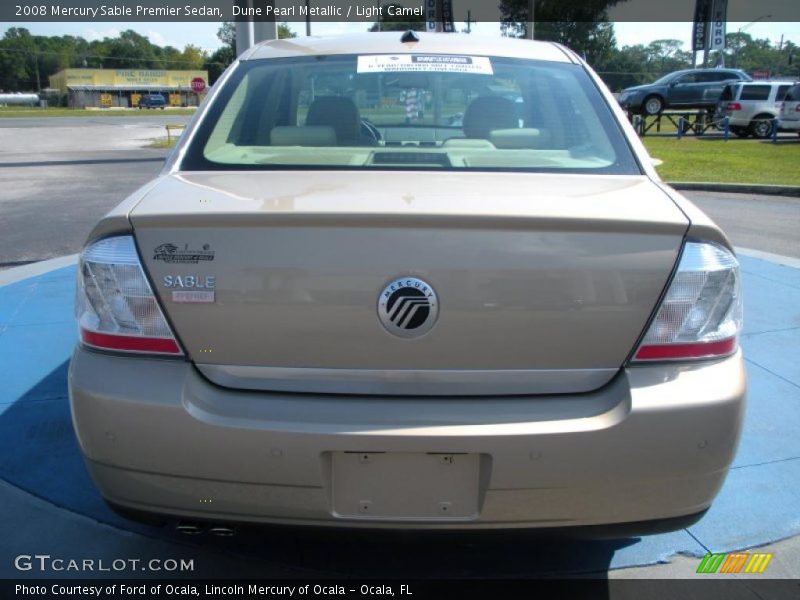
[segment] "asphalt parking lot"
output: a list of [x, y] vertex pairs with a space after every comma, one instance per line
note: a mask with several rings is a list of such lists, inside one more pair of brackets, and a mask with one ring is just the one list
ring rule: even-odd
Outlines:
[[0, 135], [3, 141], [0, 151], [0, 222], [0, 268], [13, 266], [76, 252], [94, 222], [127, 195], [158, 172], [167, 151], [145, 148], [153, 139], [165, 136], [165, 124], [186, 123], [188, 116], [112, 117], [75, 117], [0, 119]]
[[[165, 135], [164, 124], [185, 123], [188, 116], [147, 116], [143, 117], [75, 117], [27, 119], [0, 119], [0, 133], [6, 141], [0, 149], [0, 210], [0, 269], [78, 252], [90, 229], [97, 219], [158, 172], [168, 151], [144, 147], [154, 138]], [[704, 192], [685, 192], [693, 200], [723, 227], [737, 246], [790, 256], [800, 256], [800, 204], [797, 199], [749, 194], [724, 194]], [[44, 127], [49, 123], [56, 123], [54, 128]]]
[[[0, 503], [6, 508], [0, 512], [0, 577], [25, 576], [13, 569], [10, 557], [25, 551], [74, 555], [76, 538], [96, 556], [191, 557], [203, 571], [186, 576], [257, 576], [514, 577], [561, 574], [621, 577], [633, 567], [671, 562], [672, 566], [646, 568], [649, 577], [690, 576], [705, 551], [726, 551], [769, 544], [800, 534], [798, 482], [800, 477], [800, 371], [795, 357], [800, 334], [800, 200], [784, 197], [704, 193], [686, 193], [726, 229], [735, 245], [742, 249], [747, 315], [743, 342], [752, 392], [743, 442], [723, 493], [708, 515], [693, 527], [670, 534], [610, 541], [556, 540], [526, 533], [421, 535], [400, 533], [381, 535], [250, 527], [234, 538], [183, 537], [173, 531], [131, 524], [107, 510], [85, 473], [72, 432], [65, 389], [67, 361], [76, 336], [71, 314], [74, 266], [68, 264], [23, 280], [0, 272], [0, 379], [6, 383], [0, 392]], [[131, 128], [127, 122], [63, 123], [58, 149], [32, 153], [24, 136], [0, 152], [0, 268], [76, 253], [96, 219], [160, 170], [165, 151], [140, 148], [151, 135], [163, 135], [163, 121], [175, 122], [186, 118], [140, 117]], [[797, 543], [778, 544], [772, 573], [793, 577]]]

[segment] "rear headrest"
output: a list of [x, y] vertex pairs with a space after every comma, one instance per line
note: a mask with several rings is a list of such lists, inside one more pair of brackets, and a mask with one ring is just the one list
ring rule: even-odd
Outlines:
[[275, 126], [270, 133], [270, 143], [274, 146], [337, 146], [336, 134], [334, 128], [330, 126]]
[[358, 143], [360, 139], [360, 131], [361, 123], [359, 111], [355, 104], [350, 98], [339, 96], [320, 96], [313, 101], [309, 108], [306, 119], [306, 126], [329, 126], [334, 127], [338, 144]]
[[490, 132], [489, 139], [496, 148], [503, 149], [535, 149], [545, 147], [548, 142], [550, 137], [547, 131], [534, 128], [515, 128], [511, 129], [497, 129]]
[[500, 96], [478, 96], [466, 108], [463, 119], [463, 130], [467, 138], [479, 138], [488, 139], [491, 131], [497, 129], [511, 129], [520, 126], [516, 115], [515, 104], [510, 100]]
[[483, 139], [459, 138], [450, 138], [443, 142], [442, 147], [453, 148], [487, 149], [493, 149], [495, 148], [489, 140]]

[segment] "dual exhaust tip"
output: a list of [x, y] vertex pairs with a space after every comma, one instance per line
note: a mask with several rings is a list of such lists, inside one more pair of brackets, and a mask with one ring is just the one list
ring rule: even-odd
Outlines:
[[194, 522], [187, 522], [181, 521], [176, 526], [176, 530], [182, 534], [191, 536], [200, 535], [207, 532], [218, 537], [233, 537], [236, 533], [236, 528], [223, 525], [210, 525]]

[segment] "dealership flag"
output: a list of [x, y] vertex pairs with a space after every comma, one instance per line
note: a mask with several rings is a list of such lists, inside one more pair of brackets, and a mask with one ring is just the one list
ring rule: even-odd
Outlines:
[[727, 10], [728, 0], [714, 0], [713, 5], [708, 42], [708, 48], [711, 50], [721, 50], [725, 48]]
[[425, 0], [425, 12], [426, 30], [429, 32], [436, 32], [438, 28], [437, 25], [438, 15], [437, 6], [438, 0]]
[[693, 51], [701, 51], [706, 49], [708, 36], [708, 24], [711, 14], [711, 4], [712, 0], [696, 0], [694, 22], [692, 40], [692, 47]]

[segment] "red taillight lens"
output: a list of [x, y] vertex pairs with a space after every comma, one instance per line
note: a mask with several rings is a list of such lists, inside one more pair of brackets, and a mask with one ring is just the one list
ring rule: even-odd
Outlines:
[[734, 255], [723, 247], [710, 243], [687, 242], [684, 247], [679, 266], [655, 317], [634, 356], [634, 362], [661, 360], [687, 360], [726, 356], [735, 352], [738, 347], [738, 338], [742, 324], [742, 303], [739, 264]]
[[132, 236], [119, 236], [104, 239], [87, 246], [82, 253], [79, 263], [76, 310], [82, 344], [96, 348], [136, 353], [179, 355], [183, 353], [163, 314], [141, 266]]
[[726, 109], [732, 111], [738, 111], [742, 109], [742, 105], [740, 103], [736, 102], [729, 102], [727, 105]]

